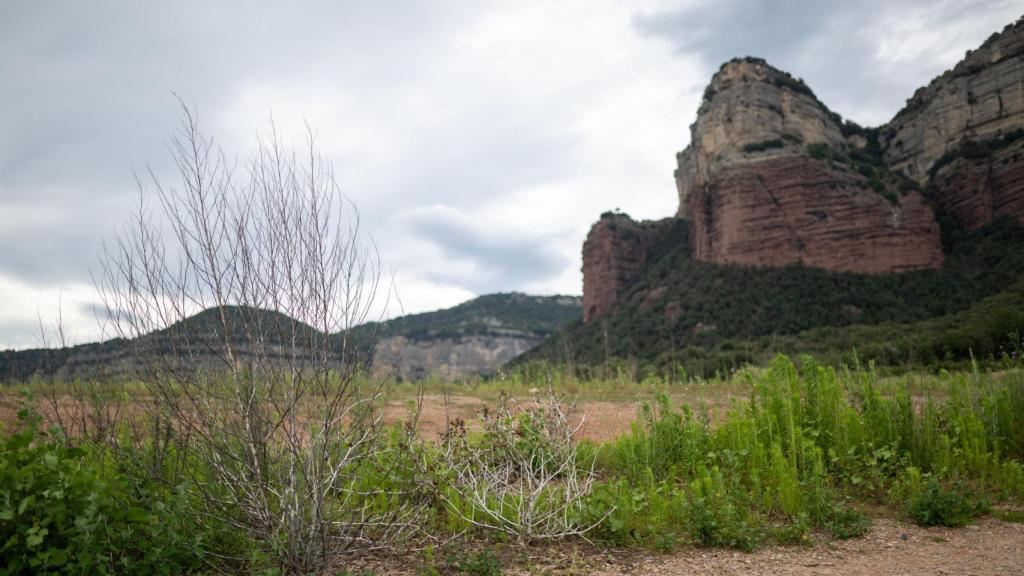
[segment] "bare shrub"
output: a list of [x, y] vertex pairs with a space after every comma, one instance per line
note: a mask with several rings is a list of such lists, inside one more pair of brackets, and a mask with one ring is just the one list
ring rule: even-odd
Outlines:
[[590, 493], [594, 480], [594, 458], [582, 456], [574, 438], [582, 423], [572, 425], [570, 417], [573, 406], [564, 404], [550, 389], [527, 406], [513, 407], [513, 401], [503, 394], [494, 410], [486, 410], [483, 415], [483, 436], [474, 439], [460, 422], [450, 428], [442, 440], [443, 461], [450, 467], [442, 476], [447, 481], [439, 492], [446, 507], [471, 525], [506, 533], [521, 543], [583, 535], [600, 522], [588, 523], [582, 519], [583, 498]]
[[[387, 485], [379, 436], [380, 415], [374, 404], [382, 384], [362, 377], [370, 352], [368, 344], [353, 341], [351, 329], [367, 320], [381, 284], [380, 254], [360, 233], [358, 211], [342, 197], [331, 167], [317, 154], [312, 131], [300, 153], [284, 145], [272, 123], [242, 170], [200, 132], [196, 115], [183, 105], [183, 123], [170, 146], [181, 181], [168, 188], [150, 170], [149, 187], [139, 184], [142, 200], [132, 221], [105, 251], [98, 283], [114, 334], [132, 343], [135, 374], [151, 395], [145, 440], [152, 474], [168, 480], [185, 480], [203, 507], [197, 512], [231, 524], [267, 546], [291, 572], [322, 569], [332, 553], [385, 546], [414, 526], [410, 511], [394, 505], [380, 506], [380, 486]], [[158, 203], [155, 213], [147, 208], [145, 193], [152, 191]]]
[[126, 404], [127, 392], [122, 388], [111, 386], [103, 379], [98, 376], [84, 380], [63, 371], [70, 351], [63, 315], [63, 304], [59, 299], [56, 310], [57, 316], [49, 326], [39, 314], [38, 319], [38, 338], [45, 355], [34, 382], [42, 398], [44, 420], [58, 427], [65, 444], [74, 445], [87, 441], [110, 445], [116, 443], [116, 435], [128, 412]]

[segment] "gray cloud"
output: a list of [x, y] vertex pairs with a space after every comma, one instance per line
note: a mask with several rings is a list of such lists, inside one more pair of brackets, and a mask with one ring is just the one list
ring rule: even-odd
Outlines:
[[31, 345], [34, 309], [51, 307], [62, 288], [81, 334], [91, 334], [92, 313], [71, 303], [95, 302], [90, 276], [104, 240], [111, 240], [138, 198], [133, 173], [151, 166], [165, 184], [174, 184], [174, 170], [165, 143], [178, 127], [179, 111], [172, 90], [198, 110], [205, 131], [240, 156], [272, 113], [289, 135], [304, 117], [316, 128], [345, 193], [360, 207], [364, 229], [378, 239], [385, 263], [416, 285], [416, 311], [451, 305], [468, 294], [510, 289], [579, 293], [579, 249], [590, 222], [602, 211], [617, 206], [641, 218], [670, 214], [675, 195], [670, 177], [674, 152], [683, 147], [703, 85], [721, 62], [736, 55], [759, 55], [802, 78], [836, 111], [868, 125], [887, 120], [913, 91], [991, 33], [1017, 17], [1014, 0], [807, 2], [708, 1], [664, 11], [664, 1], [626, 3], [577, 0], [524, 2], [337, 2], [322, 0], [283, 3], [55, 1], [0, 3], [0, 300], [0, 347]]
[[[962, 57], [965, 50], [976, 47], [984, 38], [1020, 16], [1021, 4], [1012, 0], [909, 0], [896, 3], [885, 0], [844, 1], [766, 0], [721, 0], [699, 3], [683, 9], [638, 16], [634, 22], [642, 32], [669, 40], [678, 53], [699, 54], [711, 69], [734, 57], [756, 56], [805, 80], [821, 99], [834, 110], [858, 122], [873, 125], [887, 121], [916, 90]], [[902, 35], [914, 40], [916, 31], [931, 31], [931, 36], [922, 35], [921, 41], [928, 44], [916, 53], [905, 49], [891, 56], [902, 59], [892, 63], [880, 51], [883, 42], [900, 42]]]
[[[452, 209], [436, 208], [417, 212], [407, 217], [405, 223], [413, 234], [432, 243], [442, 251], [443, 257], [427, 268], [425, 275], [437, 283], [461, 286], [477, 293], [508, 291], [557, 274], [571, 264], [565, 257], [552, 249], [552, 239], [547, 237], [525, 237], [503, 232], [497, 232], [473, 223], [469, 218]], [[471, 265], [467, 271], [449, 264], [459, 262]]]

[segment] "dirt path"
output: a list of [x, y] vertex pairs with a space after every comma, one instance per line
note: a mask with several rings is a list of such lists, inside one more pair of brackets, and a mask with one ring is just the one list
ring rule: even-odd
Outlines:
[[642, 557], [629, 565], [615, 565], [614, 559], [587, 573], [594, 576], [645, 574], [671, 576], [694, 575], [725, 575], [748, 576], [774, 575], [797, 576], [824, 575], [856, 576], [883, 575], [1024, 575], [1024, 526], [988, 518], [966, 528], [924, 528], [887, 519], [876, 519], [870, 533], [866, 537], [845, 541], [829, 541], [806, 548], [794, 547], [770, 547], [751, 553], [717, 550], [686, 549], [671, 555]]

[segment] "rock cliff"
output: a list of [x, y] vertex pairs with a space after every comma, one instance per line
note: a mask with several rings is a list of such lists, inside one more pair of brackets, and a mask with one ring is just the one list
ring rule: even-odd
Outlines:
[[758, 59], [737, 59], [724, 65], [713, 78], [691, 130], [691, 145], [678, 155], [677, 184], [680, 202], [679, 215], [692, 221], [691, 241], [696, 259], [717, 263], [774, 266], [800, 263], [830, 270], [875, 273], [939, 267], [943, 259], [935, 217], [918, 191], [887, 170], [868, 150], [864, 131], [843, 125], [802, 82]]
[[961, 62], [916, 92], [904, 108], [880, 132], [886, 161], [891, 167], [925, 184], [935, 163], [965, 140], [983, 140], [1006, 134], [1024, 125], [1024, 18], [988, 38], [981, 47], [968, 53]]
[[665, 226], [664, 222], [635, 222], [626, 215], [608, 212], [602, 215], [601, 219], [592, 226], [583, 247], [583, 320], [587, 321], [602, 314], [612, 306], [622, 293], [623, 289], [631, 285], [644, 269], [649, 250]]
[[416, 380], [433, 375], [449, 380], [458, 380], [471, 376], [488, 375], [502, 365], [538, 344], [545, 337], [537, 334], [521, 333], [522, 334], [479, 335], [421, 340], [412, 340], [404, 336], [396, 336], [383, 339], [376, 346], [372, 371], [378, 377], [396, 376], [404, 380]]
[[405, 380], [414, 380], [432, 375], [454, 380], [491, 374], [500, 366], [533, 347], [565, 324], [579, 320], [581, 313], [581, 298], [571, 296], [534, 296], [518, 293], [485, 295], [448, 309], [402, 317], [369, 328], [375, 342], [372, 369], [377, 376], [396, 376]]
[[917, 91], [890, 123], [880, 129], [880, 140], [888, 166], [925, 185], [937, 208], [949, 214], [969, 228], [977, 228], [1003, 216], [1024, 222], [1024, 63], [1024, 23], [1022, 19], [989, 38], [981, 47], [968, 53], [960, 63]]
[[[769, 267], [800, 264], [832, 271], [876, 274], [942, 267], [944, 258], [936, 214], [946, 214], [970, 230], [1006, 217], [1024, 223], [1024, 17], [987, 40], [954, 67], [917, 91], [890, 123], [874, 129], [861, 128], [830, 111], [803, 81], [756, 58], [739, 58], [723, 64], [706, 89], [686, 149], [676, 155], [677, 217], [688, 221], [687, 255], [701, 262]], [[648, 251], [659, 235], [644, 224], [614, 215], [602, 218], [591, 230], [583, 247], [584, 319], [588, 321], [614, 307], [650, 263]]]

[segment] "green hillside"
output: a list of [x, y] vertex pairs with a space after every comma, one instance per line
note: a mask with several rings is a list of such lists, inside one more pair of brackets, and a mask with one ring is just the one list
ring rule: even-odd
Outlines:
[[[522, 334], [541, 339], [581, 317], [581, 298], [571, 296], [534, 296], [518, 293], [485, 295], [448, 309], [404, 316], [380, 323], [368, 323], [352, 330], [347, 346], [370, 360], [374, 345], [381, 337], [398, 336], [420, 341], [465, 336]], [[206, 346], [219, 346], [224, 340], [219, 309], [210, 308], [164, 329], [145, 336], [143, 341], [131, 342], [119, 339], [80, 345], [64, 349], [0, 350], [0, 381], [24, 381], [35, 375], [48, 376], [62, 371], [84, 376], [102, 368], [117, 373], [117, 367], [142, 345], [149, 349], [187, 346], [200, 355]], [[246, 349], [245, 343], [254, 335], [264, 345], [288, 344], [294, 340], [301, 346], [318, 346], [323, 335], [314, 328], [279, 312], [239, 306], [226, 306], [223, 311], [231, 328], [230, 340]], [[339, 350], [341, 333], [331, 335], [333, 349]]]
[[[587, 366], [622, 360], [659, 368], [676, 364], [704, 371], [735, 365], [774, 351], [838, 353], [857, 347], [865, 357], [888, 363], [927, 362], [936, 357], [960, 359], [973, 350], [975, 354], [997, 354], [1001, 345], [993, 335], [980, 339], [967, 336], [979, 332], [1001, 331], [1004, 338], [1016, 328], [1023, 330], [1018, 280], [1024, 273], [1024, 227], [1005, 220], [970, 232], [943, 220], [943, 243], [947, 253], [942, 269], [878, 275], [831, 272], [802, 266], [763, 268], [699, 262], [691, 258], [686, 221], [678, 220], [650, 251], [644, 275], [623, 295], [614, 309], [587, 324], [576, 322], [520, 359], [566, 361]], [[947, 330], [948, 334], [941, 338], [927, 330]], [[985, 300], [1002, 292], [1001, 298]]]
[[370, 331], [382, 337], [391, 336], [402, 336], [414, 340], [423, 340], [475, 335], [519, 333], [543, 337], [552, 334], [559, 328], [580, 319], [582, 315], [581, 298], [573, 296], [533, 296], [520, 293], [499, 293], [481, 296], [451, 308], [430, 312], [407, 315], [381, 323], [370, 323], [356, 330], [361, 332]]

